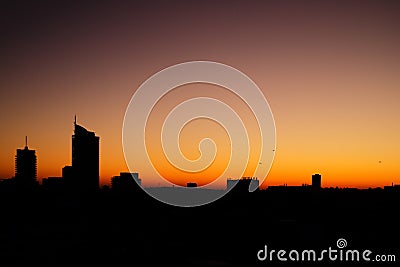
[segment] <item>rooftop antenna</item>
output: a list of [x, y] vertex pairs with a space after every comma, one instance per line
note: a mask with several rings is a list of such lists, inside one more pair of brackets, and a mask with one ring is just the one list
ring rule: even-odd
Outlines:
[[74, 116], [74, 125], [76, 125], [76, 113]]
[[25, 147], [27, 150], [28, 146], [28, 140], [26, 135], [25, 137]]

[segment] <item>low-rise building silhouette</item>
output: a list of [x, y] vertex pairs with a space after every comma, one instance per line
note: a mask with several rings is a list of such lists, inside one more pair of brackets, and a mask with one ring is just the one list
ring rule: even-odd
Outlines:
[[384, 190], [388, 192], [396, 192], [400, 193], [400, 184], [395, 184], [393, 182], [391, 186], [384, 186]]
[[187, 187], [197, 187], [197, 183], [193, 182], [188, 182], [187, 185]]
[[111, 182], [111, 188], [112, 190], [121, 191], [130, 191], [138, 189], [141, 185], [141, 180], [138, 173], [121, 172], [119, 176], [116, 176], [112, 177]]
[[279, 192], [289, 192], [302, 191], [309, 190], [310, 186], [311, 185], [305, 184], [300, 185], [302, 186], [292, 186], [285, 184], [281, 185], [275, 186], [268, 186], [268, 190], [270, 191]]
[[259, 180], [255, 177], [243, 177], [240, 179], [236, 179], [228, 178], [227, 181], [227, 190], [230, 190], [236, 192], [241, 192], [243, 193], [256, 190], [259, 188]]

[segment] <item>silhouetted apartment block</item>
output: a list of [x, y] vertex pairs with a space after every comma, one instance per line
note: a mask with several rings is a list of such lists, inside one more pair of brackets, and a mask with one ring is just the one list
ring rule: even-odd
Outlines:
[[76, 118], [75, 116], [74, 125], [74, 135], [72, 135], [72, 170], [67, 171], [71, 171], [71, 175], [73, 178], [68, 182], [74, 187], [78, 188], [81, 190], [95, 190], [99, 188], [99, 137], [95, 135], [95, 133], [87, 130], [81, 126], [76, 123]]
[[15, 181], [20, 185], [31, 185], [37, 183], [37, 160], [35, 150], [29, 150], [27, 143], [27, 136], [26, 138], [26, 144], [24, 149], [17, 149], [15, 159]]
[[321, 187], [321, 175], [319, 174], [313, 174], [312, 177], [312, 188], [315, 189], [320, 189]]
[[112, 177], [111, 182], [111, 188], [112, 190], [125, 191], [130, 191], [138, 189], [141, 185], [141, 180], [139, 177], [138, 173], [121, 172], [119, 176], [116, 176]]

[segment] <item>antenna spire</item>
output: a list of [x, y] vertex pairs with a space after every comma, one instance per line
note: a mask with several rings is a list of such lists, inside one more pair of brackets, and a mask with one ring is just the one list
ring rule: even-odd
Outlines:
[[26, 135], [25, 138], [25, 148], [28, 148], [28, 139]]
[[75, 113], [74, 120], [74, 125], [76, 125], [76, 115]]

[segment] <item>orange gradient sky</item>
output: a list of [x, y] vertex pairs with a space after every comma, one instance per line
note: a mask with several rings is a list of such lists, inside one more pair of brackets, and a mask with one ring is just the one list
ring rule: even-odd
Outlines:
[[[28, 135], [30, 148], [36, 149], [38, 158], [38, 178], [61, 175], [61, 167], [71, 164], [71, 136], [73, 132], [73, 116], [77, 114], [78, 123], [100, 136], [100, 175], [102, 184], [109, 184], [111, 177], [127, 170], [122, 149], [122, 126], [125, 110], [136, 89], [153, 74], [169, 66], [187, 61], [204, 60], [220, 62], [238, 69], [247, 75], [260, 87], [269, 103], [276, 123], [277, 146], [274, 164], [263, 186], [271, 185], [311, 183], [311, 174], [322, 173], [322, 186], [359, 187], [377, 187], [400, 182], [400, 49], [400, 4], [394, 1], [140, 1], [115, 3], [108, 1], [17, 1], [0, 4], [0, 121], [1, 127], [0, 150], [0, 179], [14, 176], [14, 160], [16, 149], [24, 147], [24, 136]], [[193, 125], [183, 132], [184, 154], [190, 157], [196, 157], [198, 140], [203, 137], [202, 129], [211, 127], [217, 139], [223, 138], [224, 132], [211, 122], [201, 122], [197, 127]], [[209, 91], [218, 94], [218, 90], [202, 89], [193, 85], [193, 96]], [[219, 156], [217, 164], [224, 165], [225, 156]], [[141, 179], [146, 179], [146, 172], [140, 172]]]

